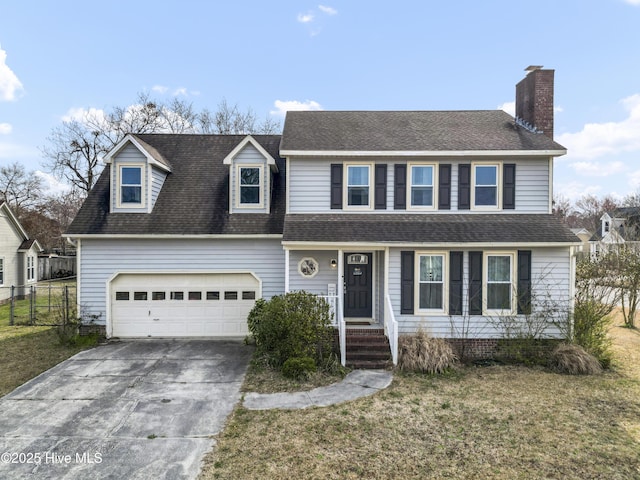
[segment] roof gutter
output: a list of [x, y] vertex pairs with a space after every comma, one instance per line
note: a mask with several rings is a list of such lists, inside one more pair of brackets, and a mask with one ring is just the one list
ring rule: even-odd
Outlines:
[[325, 156], [370, 157], [413, 157], [417, 156], [426, 157], [442, 157], [446, 156], [453, 157], [479, 156], [490, 157], [507, 156], [511, 157], [540, 156], [548, 157], [551, 156], [555, 157], [565, 155], [568, 151], [565, 149], [557, 150], [465, 150], [443, 151], [434, 150], [414, 151], [395, 150], [393, 151], [371, 151], [327, 150], [281, 150], [279, 155], [284, 156], [311, 157]]

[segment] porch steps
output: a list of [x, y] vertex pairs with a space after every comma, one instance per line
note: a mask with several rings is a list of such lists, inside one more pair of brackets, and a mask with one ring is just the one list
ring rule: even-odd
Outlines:
[[391, 357], [390, 346], [382, 328], [362, 329], [354, 329], [346, 328], [346, 366], [355, 369], [384, 369], [391, 366]]

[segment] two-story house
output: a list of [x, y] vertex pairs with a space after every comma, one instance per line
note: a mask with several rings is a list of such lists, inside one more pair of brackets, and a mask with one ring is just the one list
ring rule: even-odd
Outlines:
[[551, 297], [567, 311], [572, 305], [574, 277], [574, 250], [580, 240], [552, 214], [553, 159], [567, 151], [553, 140], [553, 71], [534, 67], [516, 87], [517, 120], [502, 111], [341, 111], [288, 112], [282, 136], [188, 135], [129, 135], [106, 156], [107, 166], [67, 233], [78, 246], [78, 301], [85, 318], [92, 317], [112, 337], [241, 336], [247, 333], [246, 316], [256, 299], [302, 289], [330, 298], [341, 334], [353, 325], [382, 329], [388, 336], [395, 359], [397, 336], [424, 328], [433, 335], [456, 339], [463, 332], [466, 340], [480, 344], [503, 336], [493, 319], [508, 316], [516, 319], [536, 309], [536, 297]]

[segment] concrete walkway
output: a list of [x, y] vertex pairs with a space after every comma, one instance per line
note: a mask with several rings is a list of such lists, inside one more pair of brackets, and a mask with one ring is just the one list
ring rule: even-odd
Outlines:
[[265, 394], [255, 393], [247, 393], [244, 398], [244, 407], [251, 410], [286, 409], [302, 409], [314, 406], [322, 407], [341, 403], [372, 395], [386, 388], [391, 384], [393, 377], [392, 372], [383, 370], [354, 370], [347, 375], [342, 382], [323, 387], [319, 387], [309, 391], [303, 392]]

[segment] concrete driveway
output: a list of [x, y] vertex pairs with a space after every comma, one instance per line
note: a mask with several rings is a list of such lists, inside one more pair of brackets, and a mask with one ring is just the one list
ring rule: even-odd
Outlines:
[[27, 479], [188, 479], [197, 477], [203, 457], [216, 443], [211, 437], [221, 431], [228, 415], [240, 398], [240, 389], [252, 350], [241, 342], [206, 340], [163, 340], [157, 339], [113, 343], [79, 353], [0, 399], [0, 478]]

